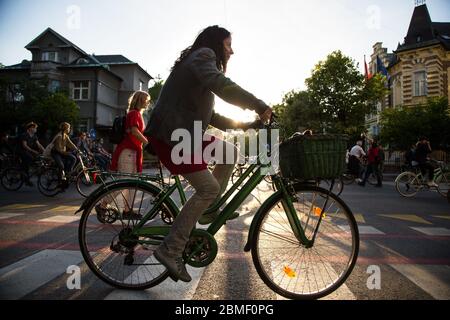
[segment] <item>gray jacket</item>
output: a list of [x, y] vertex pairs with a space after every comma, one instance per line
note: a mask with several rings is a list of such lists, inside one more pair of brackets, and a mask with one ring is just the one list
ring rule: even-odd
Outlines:
[[221, 130], [241, 128], [242, 124], [233, 121], [214, 112], [214, 93], [228, 103], [244, 108], [248, 108], [262, 115], [269, 107], [262, 101], [236, 84], [219, 71], [216, 65], [216, 56], [213, 50], [206, 48], [200, 48], [192, 53], [179, 65], [172, 72], [163, 87], [158, 100], [152, 111], [144, 134], [155, 137], [169, 145], [174, 145], [178, 142], [171, 141], [172, 131], [181, 128], [188, 130], [193, 138], [194, 126], [194, 121], [202, 121], [203, 133], [211, 125]]

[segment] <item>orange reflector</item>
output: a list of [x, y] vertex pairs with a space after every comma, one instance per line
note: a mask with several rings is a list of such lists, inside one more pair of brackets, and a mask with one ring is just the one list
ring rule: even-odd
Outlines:
[[284, 267], [284, 272], [288, 277], [292, 278], [296, 277], [296, 275], [295, 271], [290, 268], [287, 266]]
[[326, 214], [324, 213], [322, 213], [322, 209], [318, 207], [314, 207], [314, 214], [319, 217], [322, 215], [323, 218], [327, 217], [326, 216]]

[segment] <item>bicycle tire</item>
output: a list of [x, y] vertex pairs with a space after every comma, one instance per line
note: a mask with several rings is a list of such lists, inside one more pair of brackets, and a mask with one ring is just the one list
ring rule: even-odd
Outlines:
[[[161, 195], [161, 190], [154, 185], [143, 183], [138, 184], [130, 182], [118, 181], [119, 182], [110, 184], [100, 192], [95, 192], [95, 199], [88, 198], [89, 204], [84, 210], [80, 220], [78, 233], [80, 249], [83, 257], [90, 270], [100, 279], [106, 283], [117, 288], [131, 290], [142, 290], [150, 288], [157, 285], [166, 280], [169, 275], [167, 269], [154, 260], [158, 267], [151, 267], [159, 272], [157, 276], [149, 281], [139, 282], [141, 276], [137, 274], [138, 283], [127, 283], [129, 277], [133, 281], [133, 274], [146, 264], [139, 265], [137, 264], [125, 265], [127, 257], [112, 250], [112, 244], [115, 238], [111, 236], [111, 246], [108, 245], [109, 239], [104, 240], [106, 243], [104, 247], [105, 253], [111, 254], [111, 261], [107, 265], [111, 264], [113, 260], [117, 260], [118, 265], [114, 270], [119, 269], [119, 275], [122, 267], [122, 275], [124, 279], [115, 279], [107, 270], [103, 270], [94, 260], [97, 256], [97, 252], [103, 252], [99, 249], [93, 252], [89, 251], [89, 247], [95, 248], [103, 246], [99, 234], [100, 228], [111, 226], [115, 223], [123, 226], [123, 220], [117, 219], [110, 223], [104, 221], [100, 221], [94, 207], [103, 200], [102, 199], [121, 192], [120, 190], [136, 190], [136, 193], [141, 192], [144, 200], [144, 192], [149, 196], [156, 198]], [[169, 202], [165, 200], [162, 210], [157, 212], [156, 217], [162, 217], [158, 222], [166, 225], [172, 223], [177, 213]], [[142, 246], [138, 244], [133, 249], [138, 249], [143, 256], [133, 256], [133, 260], [146, 258], [144, 262], [153, 257], [153, 253], [144, 256], [143, 252], [150, 251]], [[170, 221], [164, 220], [163, 213], [169, 214], [171, 217]], [[91, 229], [95, 226], [99, 226], [96, 228], [97, 234]], [[133, 266], [137, 266], [135, 270], [131, 270]], [[150, 275], [154, 270], [148, 272]], [[89, 224], [89, 232], [87, 232]]]
[[23, 179], [23, 171], [17, 168], [8, 168], [3, 171], [3, 172], [1, 176], [1, 183], [4, 188], [8, 191], [9, 191], [13, 192], [18, 190], [22, 187], [24, 182]]
[[[343, 217], [338, 218], [334, 216], [337, 212], [325, 212], [329, 216], [322, 219], [314, 246], [310, 249], [302, 248], [294, 236], [292, 244], [295, 258], [298, 254], [303, 255], [308, 251], [310, 256], [315, 251], [319, 257], [318, 261], [330, 258], [333, 263], [333, 268], [329, 263], [324, 266], [318, 267], [316, 262], [312, 268], [313, 274], [316, 278], [314, 267], [319, 273], [325, 270], [332, 281], [328, 284], [322, 279], [324, 285], [320, 289], [316, 279], [317, 289], [305, 292], [305, 283], [302, 292], [296, 289], [300, 277], [297, 277], [297, 283], [294, 288], [290, 289], [291, 281], [297, 274], [301, 275], [303, 281], [309, 281], [309, 267], [301, 269], [303, 262], [297, 264], [297, 269], [291, 262], [289, 266], [276, 262], [287, 249], [284, 244], [277, 248], [277, 241], [283, 241], [283, 236], [274, 232], [292, 232], [288, 226], [280, 224], [281, 230], [271, 224], [270, 215], [275, 206], [281, 208], [282, 194], [276, 197], [269, 198], [270, 203], [262, 207], [268, 208], [259, 215], [255, 225], [251, 249], [253, 262], [258, 273], [264, 283], [276, 293], [286, 298], [304, 300], [317, 299], [325, 296], [333, 292], [343, 284], [351, 273], [356, 263], [359, 250], [359, 233], [355, 219], [350, 209], [340, 198], [333, 194], [329, 194], [328, 200], [332, 202], [330, 207], [336, 203], [336, 208], [340, 207]], [[351, 238], [351, 245], [348, 249], [348, 256], [343, 259], [332, 250], [324, 249], [330, 245], [339, 241], [338, 235], [343, 235], [343, 238]], [[294, 185], [296, 193], [315, 195], [323, 201], [328, 197], [328, 191], [322, 188], [311, 186]], [[326, 234], [322, 235], [321, 230], [328, 230], [334, 218], [340, 222], [327, 239]], [[266, 258], [262, 257], [264, 248], [260, 248], [265, 242], [265, 235], [268, 235], [267, 243], [269, 247]], [[308, 226], [309, 221], [314, 219], [313, 216], [304, 221], [305, 217], [301, 217], [303, 226]], [[335, 269], [338, 265], [339, 260], [343, 260], [343, 269], [339, 271]], [[321, 257], [317, 250], [325, 250], [328, 254]], [[339, 218], [344, 218], [348, 225], [344, 226]], [[337, 275], [336, 279], [331, 279], [330, 272]], [[287, 287], [282, 286], [283, 281], [288, 281]], [[273, 230], [264, 229], [268, 220], [267, 227]], [[303, 277], [303, 270], [305, 270], [306, 277]], [[292, 257], [285, 261], [292, 261]], [[341, 247], [338, 252], [343, 252]], [[283, 277], [284, 272], [287, 278]], [[280, 279], [275, 278], [281, 275]]]
[[341, 179], [343, 183], [343, 184], [348, 185], [353, 184], [351, 183], [355, 182], [355, 177], [351, 174], [343, 174], [341, 177]]
[[442, 196], [446, 198], [450, 189], [450, 172], [443, 172], [435, 181], [438, 185], [438, 191], [441, 195]]
[[[76, 187], [79, 194], [85, 198], [86, 198], [95, 190], [101, 185], [103, 185], [108, 182], [108, 178], [101, 175], [101, 173], [96, 173], [97, 177], [94, 181], [93, 171], [88, 170], [87, 171], [89, 175], [90, 181], [86, 181], [85, 175], [84, 171], [80, 171], [77, 176], [76, 179]], [[95, 170], [96, 172], [99, 170]], [[101, 181], [100, 183], [97, 181]]]
[[416, 174], [410, 171], [406, 171], [398, 175], [395, 181], [395, 187], [398, 193], [402, 196], [408, 198], [415, 196], [420, 190], [422, 188], [419, 180]]
[[[342, 177], [335, 179], [333, 190], [331, 190], [335, 195], [340, 196], [343, 191], [344, 187], [344, 183]], [[321, 187], [327, 190], [329, 190], [331, 183], [331, 181], [329, 180], [320, 180], [318, 184], [316, 185], [319, 187]]]
[[59, 174], [57, 169], [53, 167], [45, 168], [38, 177], [38, 189], [40, 193], [47, 197], [53, 197], [60, 193], [61, 191], [60, 183]]

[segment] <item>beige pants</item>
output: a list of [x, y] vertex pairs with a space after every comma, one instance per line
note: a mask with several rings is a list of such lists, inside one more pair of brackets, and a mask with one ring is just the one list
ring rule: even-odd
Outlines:
[[[102, 205], [107, 206], [105, 205], [114, 203], [116, 207], [122, 208], [126, 211], [130, 211], [133, 207], [134, 192], [130, 192], [129, 190], [124, 190], [120, 192], [115, 192], [111, 194], [107, 197], [102, 200]], [[124, 149], [119, 156], [118, 163], [118, 172], [127, 173], [137, 173], [137, 169], [136, 162], [137, 152], [133, 150], [129, 149]], [[120, 178], [128, 178], [130, 177], [123, 176]]]
[[118, 170], [119, 172], [128, 173], [136, 173], [137, 171], [136, 161], [137, 153], [135, 150], [128, 149], [124, 149], [121, 153], [118, 160]]
[[213, 172], [206, 170], [183, 175], [184, 178], [191, 184], [195, 191], [191, 198], [186, 202], [173, 224], [169, 234], [165, 239], [163, 244], [159, 248], [159, 250], [165, 250], [164, 254], [176, 257], [180, 257], [184, 250], [185, 246], [189, 239], [190, 234], [205, 210], [218, 199], [219, 199], [226, 189], [238, 156], [238, 152], [237, 148], [229, 143], [225, 142], [223, 147], [229, 150], [233, 150], [234, 156], [234, 164], [217, 164]]

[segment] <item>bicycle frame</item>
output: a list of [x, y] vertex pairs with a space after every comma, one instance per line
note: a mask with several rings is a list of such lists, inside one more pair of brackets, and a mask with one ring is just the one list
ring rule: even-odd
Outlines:
[[[239, 193], [235, 195], [211, 224], [206, 231], [213, 236], [218, 232], [235, 210], [239, 208], [243, 202], [265, 177], [261, 174], [261, 170], [267, 166], [251, 164], [234, 185], [224, 195], [204, 213], [210, 213], [220, 209], [220, 208], [232, 195], [236, 191], [246, 178], [250, 178], [242, 187]], [[311, 240], [306, 237], [305, 232], [301, 225], [299, 218], [293, 205], [292, 197], [289, 192], [288, 187], [281, 177], [274, 175], [273, 178], [278, 190], [272, 196], [278, 196], [281, 192], [283, 201], [282, 202], [283, 206], [294, 234], [301, 244], [307, 247], [313, 246], [316, 234], [322, 220], [322, 215], [321, 215], [312, 239]], [[169, 234], [170, 226], [144, 227], [146, 222], [156, 215], [157, 212], [166, 199], [170, 197], [172, 193], [180, 187], [179, 180], [167, 190], [161, 190], [152, 209], [144, 215], [140, 222], [133, 227], [132, 236], [148, 237], [165, 235]], [[151, 244], [159, 244], [160, 241], [151, 241], [139, 241], [140, 243]], [[326, 201], [322, 209], [324, 212], [328, 201]], [[250, 230], [254, 230], [252, 221], [252, 226]]]

